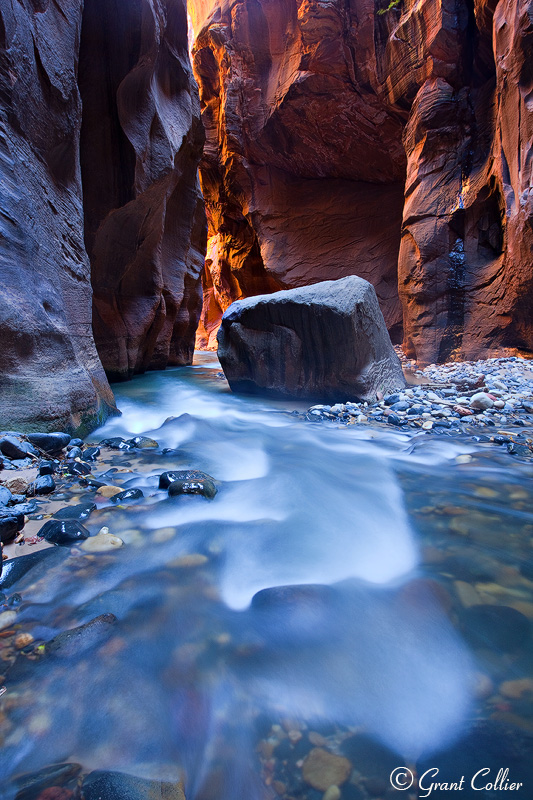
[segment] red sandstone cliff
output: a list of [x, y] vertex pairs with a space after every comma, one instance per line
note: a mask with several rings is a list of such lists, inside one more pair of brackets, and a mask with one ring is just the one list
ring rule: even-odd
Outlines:
[[91, 429], [114, 408], [114, 400], [103, 368], [112, 378], [124, 378], [144, 369], [190, 362], [201, 304], [201, 272], [205, 247], [205, 213], [197, 177], [197, 166], [204, 140], [198, 97], [189, 62], [186, 12], [183, 0], [19, 0], [0, 4], [0, 379], [0, 426], [11, 428]]
[[234, 298], [356, 273], [374, 283], [391, 336], [403, 339], [406, 352], [424, 363], [456, 356], [478, 357], [512, 348], [533, 349], [532, 300], [533, 244], [531, 195], [533, 4], [518, 0], [470, 3], [465, 0], [403, 0], [385, 11], [385, 0], [239, 0], [235, 3], [192, 1], [191, 11], [195, 28], [194, 67], [199, 84], [207, 140], [201, 171], [211, 236], [204, 280], [205, 298], [199, 335], [201, 345], [212, 344], [220, 314]]
[[204, 140], [198, 96], [189, 62], [186, 6], [182, 0], [85, 0], [81, 41], [79, 79], [83, 108], [83, 123], [81, 133], [81, 162], [85, 219], [85, 239], [92, 266], [94, 338], [107, 375], [115, 379], [125, 379], [143, 370], [191, 363], [195, 333], [202, 302], [200, 273], [203, 268], [206, 238], [204, 206], [196, 174]]

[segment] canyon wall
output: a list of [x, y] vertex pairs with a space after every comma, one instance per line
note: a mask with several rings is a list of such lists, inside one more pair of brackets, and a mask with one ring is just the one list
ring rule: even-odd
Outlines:
[[197, 176], [197, 167], [204, 141], [198, 96], [191, 69], [188, 48], [186, 6], [180, 0], [85, 0], [80, 50], [79, 83], [83, 105], [83, 121], [81, 133], [81, 163], [85, 217], [85, 240], [92, 266], [94, 336], [106, 373], [113, 379], [127, 379], [137, 372], [191, 363], [195, 333], [202, 303], [200, 274], [203, 267], [206, 241], [205, 212]]
[[106, 377], [125, 378], [140, 370], [190, 362], [201, 304], [201, 273], [206, 237], [205, 214], [197, 177], [197, 166], [203, 143], [198, 97], [189, 62], [186, 9], [182, 0], [29, 0], [0, 3], [0, 338], [0, 426], [4, 428], [90, 430], [117, 409]]
[[400, 0], [266, 0], [190, 0], [195, 35], [193, 66], [198, 80], [207, 139], [200, 173], [211, 228], [204, 280], [205, 297], [198, 342], [211, 347], [222, 312], [235, 298], [355, 274], [373, 282], [393, 340], [402, 339], [407, 354], [423, 363], [533, 349], [532, 151], [533, 3], [520, 0]]
[[114, 399], [95, 348], [91, 327], [91, 292], [89, 263], [83, 243], [83, 211], [79, 161], [79, 134], [81, 122], [81, 106], [76, 77], [81, 20], [81, 0], [26, 1], [0, 4], [0, 341], [0, 428], [30, 429], [90, 429], [114, 409]]

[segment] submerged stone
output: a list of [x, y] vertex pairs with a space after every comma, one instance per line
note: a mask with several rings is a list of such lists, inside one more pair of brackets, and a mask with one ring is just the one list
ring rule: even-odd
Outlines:
[[89, 649], [101, 643], [111, 632], [111, 628], [117, 620], [114, 614], [105, 613], [82, 625], [72, 629], [60, 633], [45, 645], [45, 654], [64, 657], [70, 657], [79, 655]]
[[9, 588], [16, 584], [23, 576], [34, 569], [40, 574], [41, 570], [36, 569], [41, 564], [47, 568], [65, 557], [66, 553], [59, 548], [48, 548], [7, 560], [3, 562], [3, 569], [0, 580], [0, 589], [4, 590]]
[[185, 800], [182, 784], [145, 779], [117, 772], [94, 771], [84, 779], [81, 791], [81, 800]]

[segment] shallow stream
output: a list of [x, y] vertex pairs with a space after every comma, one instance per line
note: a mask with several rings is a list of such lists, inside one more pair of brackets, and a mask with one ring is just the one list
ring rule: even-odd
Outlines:
[[[31, 661], [21, 655], [5, 681], [8, 691], [0, 700], [1, 773], [5, 779], [61, 761], [165, 780], [184, 778], [186, 800], [251, 800], [278, 796], [320, 800], [324, 791], [303, 778], [304, 759], [317, 746], [349, 760], [352, 772], [339, 783], [341, 800], [410, 796], [391, 792], [389, 773], [404, 764], [419, 775], [432, 766], [441, 770], [439, 780], [466, 778], [463, 794], [441, 791], [433, 797], [499, 797], [500, 790], [479, 790], [503, 768], [526, 787], [506, 794], [530, 800], [533, 796], [533, 562], [533, 467], [496, 447], [442, 434], [386, 432], [377, 428], [306, 423], [289, 415], [294, 405], [231, 395], [212, 355], [200, 355], [196, 366], [148, 374], [114, 387], [121, 414], [88, 438], [95, 442], [110, 436], [148, 435], [159, 443], [158, 450], [111, 451], [93, 467], [94, 477], [144, 491], [145, 499], [117, 508], [104, 497], [84, 524], [93, 534], [105, 525], [126, 544], [113, 553], [91, 554], [64, 547], [8, 590], [22, 595], [16, 623], [39, 643], [105, 613], [118, 617], [106, 636], [65, 654]], [[199, 469], [214, 477], [219, 491], [213, 500], [192, 496], [170, 498], [158, 486], [159, 475], [167, 469]], [[71, 503], [95, 498], [94, 490], [74, 484], [67, 492]], [[468, 787], [473, 774], [486, 767], [492, 772], [473, 789]], [[16, 784], [5, 783], [0, 798], [12, 800]]]

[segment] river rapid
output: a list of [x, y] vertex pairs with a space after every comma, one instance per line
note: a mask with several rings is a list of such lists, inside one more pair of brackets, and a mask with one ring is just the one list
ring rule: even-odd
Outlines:
[[[118, 507], [104, 499], [84, 524], [94, 534], [105, 524], [125, 545], [113, 553], [86, 554], [74, 546], [11, 588], [22, 596], [17, 621], [39, 643], [107, 612], [118, 617], [110, 636], [68, 656], [43, 658], [16, 669], [3, 702], [2, 799], [16, 796], [15, 775], [61, 761], [82, 763], [84, 770], [115, 770], [152, 779], [184, 780], [186, 800], [252, 800], [272, 796], [319, 799], [323, 792], [302, 778], [302, 763], [316, 743], [349, 760], [354, 771], [341, 787], [340, 798], [390, 797], [389, 773], [403, 764], [419, 774], [434, 766], [451, 780], [478, 769], [510, 768], [527, 787], [508, 794], [532, 800], [533, 668], [532, 466], [495, 447], [444, 434], [386, 432], [367, 426], [306, 423], [288, 413], [298, 405], [232, 395], [212, 354], [199, 354], [194, 366], [143, 375], [113, 387], [121, 413], [87, 440], [143, 434], [158, 441], [158, 450], [111, 453], [92, 468], [95, 477], [142, 489], [144, 500]], [[158, 488], [159, 474], [168, 469], [199, 469], [214, 477], [219, 492], [212, 501], [199, 496], [171, 497]], [[72, 502], [94, 499], [94, 490], [74, 487]], [[467, 785], [462, 793], [435, 793], [436, 797], [470, 797]], [[499, 797], [485, 789], [472, 797]], [[369, 778], [382, 780], [373, 795]]]

